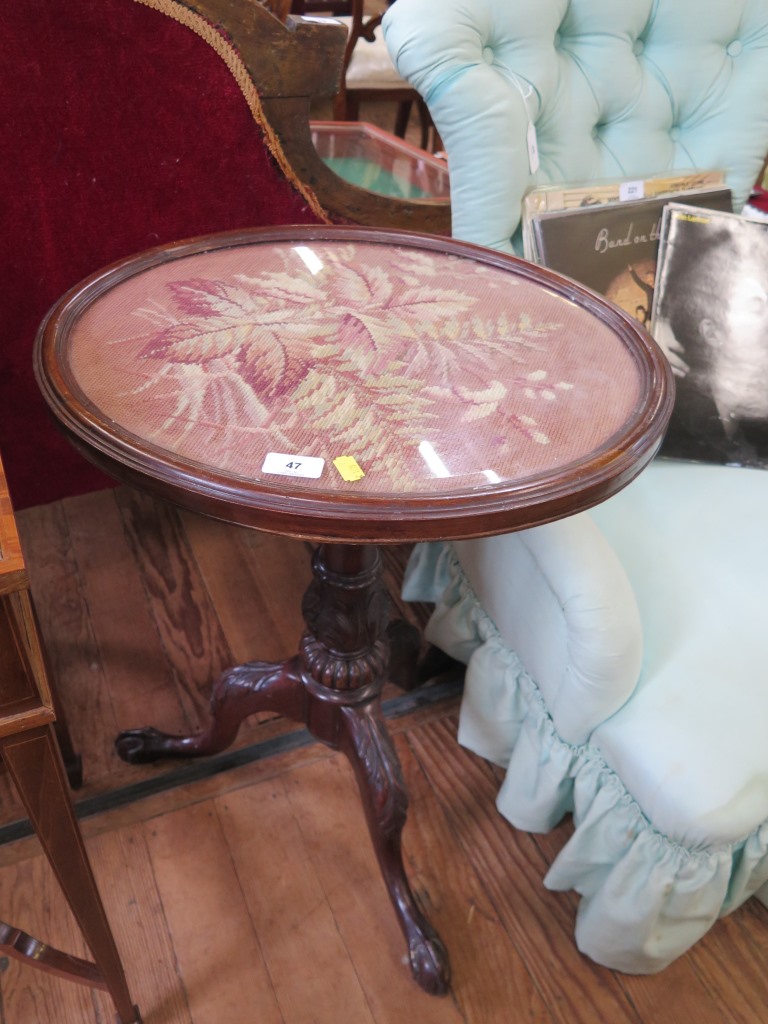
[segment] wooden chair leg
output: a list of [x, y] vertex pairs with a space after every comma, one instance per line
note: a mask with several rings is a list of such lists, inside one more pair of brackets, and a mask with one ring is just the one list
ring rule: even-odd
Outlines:
[[[74, 957], [68, 965], [67, 955], [54, 951], [52, 957], [36, 958], [36, 966], [78, 982], [107, 990], [115, 1003], [120, 1024], [140, 1022], [139, 1012], [131, 1002], [121, 961], [95, 881], [71, 800], [64, 765], [52, 726], [48, 725], [0, 739], [0, 755], [15, 785], [48, 860], [95, 960], [93, 965]], [[23, 940], [13, 936], [13, 929], [6, 937], [15, 954], [27, 962], [31, 962]]]
[[350, 121], [357, 120], [356, 108], [359, 107], [354, 98], [343, 86], [339, 93], [334, 97], [333, 104], [333, 119], [337, 121]]
[[346, 96], [344, 92], [340, 92], [334, 97], [333, 104], [333, 111], [332, 116], [334, 121], [345, 121], [349, 119], [347, 115], [347, 109]]
[[408, 100], [402, 100], [397, 105], [397, 110], [394, 130], [394, 134], [401, 138], [405, 138], [412, 108], [412, 101]]
[[432, 119], [427, 106], [422, 97], [418, 97], [417, 106], [419, 112], [421, 132], [421, 148], [428, 151], [432, 149], [433, 152], [437, 146], [430, 147], [430, 131], [433, 126]]

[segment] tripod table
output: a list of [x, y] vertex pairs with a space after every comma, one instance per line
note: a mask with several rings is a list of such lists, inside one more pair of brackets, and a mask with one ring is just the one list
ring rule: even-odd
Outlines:
[[417, 904], [404, 871], [400, 842], [408, 802], [397, 757], [380, 711], [380, 691], [389, 666], [389, 599], [381, 579], [380, 544], [477, 537], [529, 527], [586, 510], [624, 487], [656, 454], [671, 408], [673, 389], [668, 363], [647, 332], [617, 308], [571, 281], [507, 255], [434, 236], [351, 227], [287, 227], [220, 234], [156, 248], [95, 274], [61, 299], [41, 327], [36, 352], [37, 381], [61, 426], [87, 457], [123, 481], [195, 510], [236, 524], [314, 542], [313, 579], [302, 604], [306, 626], [297, 654], [283, 663], [253, 662], [227, 671], [214, 685], [209, 726], [202, 734], [176, 737], [143, 727], [119, 735], [118, 751], [129, 762], [214, 753], [231, 744], [244, 717], [267, 708], [304, 723], [315, 737], [346, 754], [355, 772], [382, 874], [407, 942], [413, 975], [426, 991], [443, 994], [449, 987], [448, 957], [441, 941]]

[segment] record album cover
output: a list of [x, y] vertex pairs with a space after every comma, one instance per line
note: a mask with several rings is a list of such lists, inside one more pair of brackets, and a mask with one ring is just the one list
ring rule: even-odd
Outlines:
[[525, 258], [538, 262], [531, 230], [532, 217], [545, 213], [648, 198], [664, 195], [668, 198], [684, 192], [708, 190], [725, 185], [725, 172], [721, 170], [689, 170], [676, 172], [669, 172], [639, 179], [635, 178], [593, 180], [580, 182], [553, 183], [534, 186], [525, 193], [522, 202], [522, 231]]
[[726, 211], [732, 210], [731, 191], [724, 186], [712, 189], [588, 207], [538, 215], [532, 218], [531, 226], [540, 262], [604, 295], [646, 326], [650, 325], [662, 213], [665, 205], [673, 200]]
[[671, 361], [677, 384], [674, 409], [660, 455], [674, 458], [768, 468], [768, 222], [679, 204], [669, 204], [662, 220], [658, 278], [652, 317], [652, 333]]

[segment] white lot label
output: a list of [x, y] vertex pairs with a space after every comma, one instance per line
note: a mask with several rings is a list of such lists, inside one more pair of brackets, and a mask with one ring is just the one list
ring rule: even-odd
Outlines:
[[312, 478], [316, 479], [320, 477], [324, 466], [324, 458], [269, 452], [266, 457], [261, 470], [262, 474], [270, 474], [288, 476]]
[[644, 198], [644, 182], [640, 180], [638, 181], [624, 182], [620, 184], [619, 195], [620, 201], [624, 201], [640, 199]]

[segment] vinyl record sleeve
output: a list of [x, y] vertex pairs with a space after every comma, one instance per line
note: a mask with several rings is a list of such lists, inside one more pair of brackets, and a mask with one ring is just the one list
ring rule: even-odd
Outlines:
[[522, 232], [525, 258], [538, 262], [531, 231], [531, 221], [534, 216], [552, 212], [661, 196], [676, 196], [684, 192], [709, 190], [725, 184], [726, 176], [723, 170], [689, 170], [659, 174], [644, 178], [609, 179], [536, 185], [527, 191], [522, 199]]
[[669, 204], [663, 217], [658, 277], [652, 319], [652, 333], [667, 354], [677, 378], [675, 406], [660, 454], [665, 457], [768, 469], [768, 222], [681, 204]]
[[544, 214], [533, 218], [532, 227], [540, 263], [576, 280], [608, 298], [646, 326], [650, 325], [662, 213], [665, 205], [673, 200], [698, 206], [728, 211], [732, 209], [731, 191], [724, 186], [712, 189], [595, 206]]

